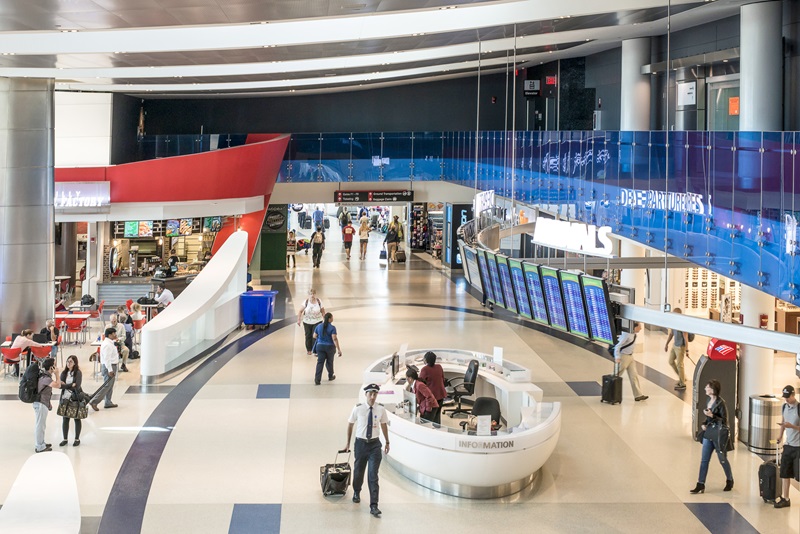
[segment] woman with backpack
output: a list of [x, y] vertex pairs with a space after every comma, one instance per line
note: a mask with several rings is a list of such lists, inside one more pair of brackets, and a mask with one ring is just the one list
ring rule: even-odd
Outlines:
[[[61, 373], [60, 378], [62, 385], [62, 391], [61, 400], [79, 400], [83, 393], [81, 388], [82, 380], [82, 373], [79, 367], [78, 360], [75, 355], [71, 355], [67, 358], [66, 367]], [[67, 445], [68, 441], [69, 424], [70, 418], [65, 416], [62, 419], [62, 431], [63, 439], [58, 445], [62, 447]], [[73, 446], [79, 446], [82, 424], [80, 419], [75, 419], [75, 438], [73, 442]]]
[[327, 369], [329, 382], [335, 380], [334, 367], [334, 351], [340, 357], [343, 355], [339, 345], [336, 328], [332, 325], [333, 317], [332, 313], [325, 313], [323, 322], [316, 326], [313, 336], [314, 340], [316, 340], [317, 362], [315, 374], [315, 385], [320, 385], [321, 381], [323, 366]]
[[308, 292], [308, 297], [304, 302], [302, 307], [298, 313], [297, 323], [299, 327], [302, 321], [305, 333], [305, 345], [307, 350], [307, 354], [311, 356], [314, 343], [313, 333], [316, 327], [322, 323], [325, 314], [325, 310], [320, 300], [316, 296], [316, 289], [310, 288]]

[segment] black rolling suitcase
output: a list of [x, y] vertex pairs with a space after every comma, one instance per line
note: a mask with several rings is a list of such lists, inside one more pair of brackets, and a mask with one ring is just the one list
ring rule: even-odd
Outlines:
[[605, 402], [611, 404], [617, 404], [621, 403], [622, 397], [622, 378], [618, 374], [618, 364], [615, 363], [614, 370], [614, 374], [610, 375], [604, 375], [602, 378], [601, 402]]
[[344, 495], [349, 487], [351, 478], [352, 470], [349, 462], [350, 458], [350, 452], [348, 451], [347, 461], [342, 463], [338, 463], [338, 454], [346, 451], [338, 451], [336, 456], [334, 462], [320, 467], [320, 482], [323, 495], [327, 496], [334, 495]]
[[780, 444], [777, 444], [776, 455], [775, 460], [769, 460], [761, 464], [758, 471], [759, 491], [761, 497], [765, 503], [774, 503], [776, 498], [779, 481], [778, 477], [779, 473], [779, 463]]
[[396, 252], [396, 258], [397, 262], [401, 263], [405, 263], [406, 261], [406, 255], [405, 250], [398, 248]]

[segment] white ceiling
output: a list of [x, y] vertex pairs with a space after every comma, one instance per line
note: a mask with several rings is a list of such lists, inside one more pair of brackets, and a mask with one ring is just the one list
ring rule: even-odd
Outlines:
[[673, 32], [736, 14], [745, 0], [671, 0], [637, 0], [517, 0], [497, 1], [463, 0], [1, 0], [0, 5], [0, 77], [55, 77], [58, 90], [118, 92], [146, 97], [173, 95], [190, 96], [307, 93], [343, 91], [475, 75], [479, 66], [482, 73], [501, 71], [514, 66], [528, 66], [561, 58], [581, 56], [616, 47], [624, 39], [666, 33], [668, 9]]

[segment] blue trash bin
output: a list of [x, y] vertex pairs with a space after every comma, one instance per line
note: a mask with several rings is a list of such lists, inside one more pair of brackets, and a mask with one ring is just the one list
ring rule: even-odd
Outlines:
[[270, 324], [274, 314], [274, 308], [277, 291], [261, 290], [263, 291], [249, 291], [240, 295], [240, 305], [242, 320], [245, 325], [250, 326], [259, 326], [266, 328]]

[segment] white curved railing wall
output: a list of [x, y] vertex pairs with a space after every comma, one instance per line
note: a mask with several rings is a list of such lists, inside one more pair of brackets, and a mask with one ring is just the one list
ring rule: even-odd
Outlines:
[[164, 311], [143, 326], [141, 337], [141, 380], [143, 384], [153, 384], [167, 379], [185, 364], [198, 356], [205, 350], [226, 336], [241, 325], [239, 297], [247, 288], [247, 250], [248, 236], [246, 232], [240, 231], [232, 234], [199, 274]]

